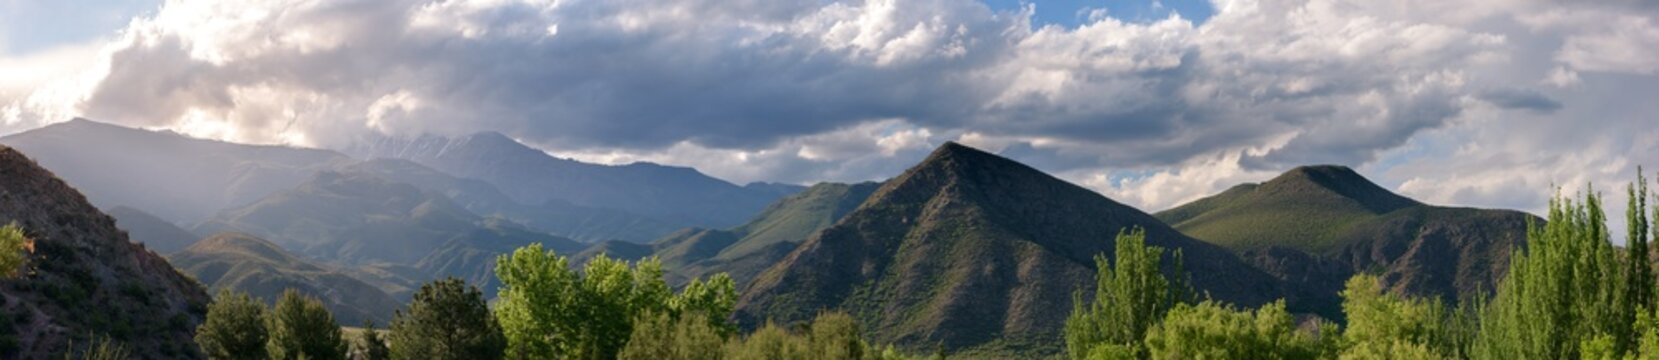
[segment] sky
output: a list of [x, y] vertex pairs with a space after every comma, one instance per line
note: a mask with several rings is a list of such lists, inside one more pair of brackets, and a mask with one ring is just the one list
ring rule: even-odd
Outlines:
[[1541, 214], [1552, 194], [1581, 192], [1588, 183], [1607, 196], [1611, 213], [1623, 214], [1624, 188], [1640, 166], [1659, 163], [1659, 2], [1639, 0], [1407, 0], [1393, 1], [1299, 0], [866, 0], [214, 0], [0, 0], [0, 135], [79, 117], [237, 142], [331, 148], [374, 135], [461, 134], [495, 130], [559, 156], [601, 163], [653, 162], [689, 166], [732, 182], [874, 181], [895, 175], [947, 140], [1000, 153], [1152, 212], [1309, 164], [1345, 164], [1397, 192], [1434, 204], [1521, 209]]

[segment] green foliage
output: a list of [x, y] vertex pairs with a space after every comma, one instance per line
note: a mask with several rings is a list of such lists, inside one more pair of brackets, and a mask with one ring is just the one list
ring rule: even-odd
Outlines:
[[72, 341], [69, 345], [70, 351], [63, 354], [65, 360], [124, 360], [137, 358], [131, 348], [106, 336], [96, 336], [83, 348], [77, 347]]
[[245, 293], [233, 293], [224, 289], [215, 297], [213, 302], [209, 305], [205, 320], [196, 330], [195, 341], [206, 356], [212, 359], [268, 359], [267, 347], [268, 333], [263, 320], [267, 306]]
[[28, 259], [28, 251], [32, 241], [26, 237], [19, 225], [13, 223], [0, 227], [0, 278], [16, 278], [21, 274]]
[[636, 322], [632, 333], [627, 343], [616, 358], [624, 360], [713, 360], [720, 359], [724, 341], [723, 330], [716, 328], [703, 314], [684, 314], [677, 320], [665, 314], [647, 314]]
[[443, 360], [466, 359], [500, 359], [504, 357], [507, 341], [478, 289], [455, 277], [424, 284], [415, 294], [406, 311], [399, 311], [390, 326], [391, 357], [397, 359], [436, 359]]
[[[1166, 278], [1161, 265], [1164, 248], [1145, 245], [1145, 231], [1139, 228], [1118, 234], [1115, 246], [1115, 264], [1102, 255], [1096, 257], [1098, 275], [1094, 302], [1085, 304], [1080, 294], [1074, 296], [1074, 310], [1064, 326], [1067, 350], [1075, 358], [1084, 358], [1100, 352], [1115, 353], [1122, 351], [1135, 352], [1148, 328], [1160, 320], [1170, 308], [1186, 300], [1190, 292], [1182, 277], [1180, 251], [1173, 254], [1179, 280], [1171, 282]], [[1102, 346], [1114, 346], [1113, 350], [1095, 350]]]
[[720, 334], [729, 334], [735, 330], [724, 318], [731, 313], [736, 301], [735, 286], [728, 276], [717, 275], [706, 282], [692, 281], [680, 295], [675, 295], [665, 283], [661, 264], [653, 258], [644, 260], [631, 267], [628, 263], [601, 256], [590, 261], [580, 273], [569, 268], [569, 260], [535, 244], [498, 258], [496, 272], [502, 284], [496, 315], [508, 340], [509, 352], [516, 357], [540, 358], [613, 359], [634, 332], [634, 322], [648, 314], [662, 314], [676, 320], [683, 314], [709, 314], [706, 322]]
[[1581, 345], [1602, 334], [1614, 336], [1615, 352], [1619, 343], [1628, 343], [1629, 331], [1619, 331], [1621, 319], [1630, 318], [1617, 303], [1620, 297], [1621, 268], [1608, 237], [1600, 197], [1592, 192], [1580, 203], [1558, 198], [1551, 201], [1548, 224], [1529, 226], [1528, 248], [1513, 250], [1509, 274], [1499, 287], [1498, 294], [1481, 320], [1482, 331], [1477, 338], [1473, 356], [1485, 359], [1508, 359], [1577, 358], [1581, 353]]
[[[853, 317], [843, 312], [821, 313], [798, 334], [770, 323], [745, 338], [731, 340], [725, 347], [724, 358], [736, 360], [815, 360], [844, 359], [861, 360], [914, 359], [919, 357], [908, 356], [890, 347], [883, 348], [869, 345], [862, 337], [861, 327]], [[944, 358], [939, 353], [935, 358]]]
[[348, 345], [343, 339], [340, 327], [320, 300], [313, 297], [302, 295], [298, 291], [290, 289], [285, 291], [265, 320], [269, 337], [267, 344], [268, 352], [272, 359], [287, 360], [301, 359], [320, 360], [332, 360], [345, 359]]
[[1387, 358], [1392, 354], [1411, 354], [1411, 358], [1445, 358], [1456, 357], [1461, 354], [1462, 337], [1460, 331], [1464, 325], [1456, 322], [1455, 314], [1449, 313], [1441, 302], [1405, 298], [1399, 295], [1385, 292], [1377, 278], [1369, 275], [1357, 275], [1349, 280], [1343, 293], [1343, 310], [1348, 322], [1343, 335], [1343, 358]]
[[372, 321], [367, 321], [359, 335], [357, 341], [353, 342], [353, 348], [352, 353], [354, 359], [363, 360], [386, 360], [391, 358], [390, 350], [385, 340], [380, 332]]
[[1210, 300], [1196, 305], [1179, 304], [1168, 312], [1163, 321], [1147, 332], [1145, 346], [1153, 359], [1313, 359], [1327, 353], [1327, 339], [1298, 330], [1294, 319], [1285, 309], [1283, 301], [1272, 303], [1254, 311], [1236, 310]]

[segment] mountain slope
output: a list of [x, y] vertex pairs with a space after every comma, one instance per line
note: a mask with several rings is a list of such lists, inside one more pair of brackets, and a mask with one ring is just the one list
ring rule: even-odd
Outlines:
[[400, 297], [425, 281], [450, 276], [464, 278], [489, 290], [494, 283], [493, 264], [496, 256], [531, 243], [539, 243], [562, 253], [579, 251], [584, 245], [570, 239], [538, 232], [498, 218], [484, 218], [469, 212], [441, 194], [422, 191], [413, 185], [393, 182], [368, 174], [324, 171], [299, 187], [274, 194], [247, 206], [226, 210], [212, 220], [199, 225], [194, 230], [198, 233], [242, 232], [266, 239], [303, 257], [342, 267], [351, 275], [376, 286], [395, 297]]
[[309, 178], [313, 171], [350, 160], [336, 152], [273, 146], [255, 146], [191, 138], [173, 133], [128, 128], [81, 119], [64, 122], [0, 138], [0, 142], [23, 151], [85, 194], [92, 203], [101, 207], [128, 206], [141, 209], [174, 223], [196, 223], [224, 208], [248, 203], [279, 190], [290, 188]]
[[738, 225], [778, 197], [776, 189], [741, 187], [703, 174], [694, 169], [645, 163], [611, 166], [591, 164], [551, 156], [498, 133], [489, 132], [454, 138], [427, 136], [411, 139], [379, 138], [362, 142], [346, 151], [364, 158], [398, 158], [410, 160], [453, 175], [486, 181], [521, 202], [534, 205], [561, 199], [576, 205], [617, 209], [680, 225], [720, 228]]
[[682, 283], [691, 279], [706, 277], [716, 273], [728, 273], [741, 286], [786, 255], [812, 234], [833, 224], [865, 200], [880, 185], [872, 182], [855, 184], [821, 183], [779, 200], [744, 225], [724, 230], [693, 228], [682, 229], [652, 242], [647, 246], [606, 243], [593, 246], [574, 258], [579, 264], [601, 253], [614, 258], [636, 260], [655, 255], [662, 261], [670, 283]]
[[547, 201], [535, 206], [521, 204], [489, 184], [480, 180], [458, 178], [407, 160], [397, 159], [374, 159], [342, 167], [340, 171], [370, 174], [392, 181], [413, 185], [425, 191], [443, 194], [471, 212], [484, 216], [500, 217], [557, 235], [588, 242], [595, 242], [614, 239], [644, 243], [660, 237], [678, 229], [680, 225], [614, 209], [579, 206], [560, 200]]
[[1183, 251], [1195, 287], [1219, 299], [1251, 307], [1280, 296], [1279, 283], [1218, 247], [1185, 237], [1149, 215], [1016, 162], [950, 142], [899, 177], [890, 180], [842, 220], [809, 238], [780, 262], [760, 275], [741, 296], [736, 318], [748, 327], [769, 319], [788, 323], [808, 319], [822, 309], [848, 309], [870, 329], [876, 341], [914, 348], [929, 348], [937, 344], [952, 350], [1053, 354], [1059, 351], [1061, 327], [1072, 308], [1073, 293], [1094, 287], [1094, 254], [1110, 255], [1115, 235], [1136, 225], [1145, 229], [1150, 244]]
[[214, 291], [225, 289], [246, 292], [269, 303], [273, 302], [288, 288], [321, 299], [343, 325], [358, 325], [371, 319], [380, 324], [388, 323], [399, 302], [373, 286], [335, 271], [328, 270], [295, 257], [268, 241], [244, 234], [232, 233], [221, 233], [203, 240], [183, 251], [168, 257], [172, 263], [208, 286]]
[[[542, 242], [555, 249], [578, 249], [580, 245], [569, 239], [515, 229], [495, 229], [484, 226], [485, 219], [467, 211], [444, 196], [425, 192], [411, 185], [391, 182], [374, 176], [323, 171], [299, 187], [271, 195], [252, 204], [227, 210], [193, 229], [198, 233], [245, 232], [269, 240], [304, 256], [348, 264], [386, 263], [413, 264], [456, 238], [470, 238], [481, 233], [502, 234], [511, 232], [515, 235], [532, 237], [525, 242]], [[499, 226], [514, 227], [500, 222]]]
[[1510, 248], [1524, 245], [1527, 220], [1542, 220], [1518, 211], [1439, 207], [1427, 205], [1387, 191], [1350, 169], [1338, 166], [1299, 167], [1262, 184], [1243, 184], [1216, 195], [1161, 212], [1156, 215], [1190, 236], [1240, 251], [1247, 258], [1282, 278], [1306, 280], [1299, 286], [1302, 291], [1335, 293], [1349, 276], [1362, 272], [1379, 272], [1385, 284], [1405, 293], [1442, 297], [1451, 300], [1477, 293], [1489, 293], [1505, 272]]
[[148, 248], [160, 254], [171, 254], [184, 249], [198, 241], [200, 237], [165, 220], [139, 210], [123, 206], [119, 206], [107, 210], [108, 215], [116, 219], [117, 227], [127, 232], [131, 241], [142, 244]]
[[3, 313], [7, 321], [0, 321], [0, 351], [0, 358], [45, 358], [58, 356], [72, 344], [85, 344], [92, 335], [106, 335], [133, 348], [140, 357], [162, 359], [201, 358], [191, 336], [196, 325], [203, 317], [209, 298], [198, 284], [175, 270], [165, 259], [128, 240], [112, 218], [102, 213], [73, 188], [14, 149], [0, 145], [0, 224], [17, 223], [34, 242], [29, 268], [21, 278], [0, 280], [0, 298], [4, 299]]
[[1265, 183], [1240, 185], [1220, 194], [1158, 213], [1158, 217], [1188, 235], [1234, 249], [1247, 249], [1271, 246], [1284, 246], [1311, 252], [1325, 252], [1342, 246], [1337, 240], [1352, 226], [1376, 216], [1402, 208], [1423, 205], [1415, 201], [1392, 193], [1374, 184], [1348, 168], [1337, 166], [1307, 166], [1295, 168]]

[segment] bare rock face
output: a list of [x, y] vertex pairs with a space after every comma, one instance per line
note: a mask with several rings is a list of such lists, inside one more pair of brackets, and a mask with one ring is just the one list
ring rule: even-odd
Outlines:
[[202, 320], [209, 297], [198, 283], [178, 272], [162, 257], [129, 240], [127, 234], [116, 228], [114, 220], [94, 207], [80, 193], [18, 151], [0, 145], [0, 224], [17, 223], [35, 243], [27, 267], [18, 278], [0, 280], [0, 315], [0, 357], [28, 359], [55, 358], [75, 346], [84, 346], [92, 337], [104, 337], [125, 344], [143, 358], [198, 358], [202, 357], [192, 339], [194, 328]]

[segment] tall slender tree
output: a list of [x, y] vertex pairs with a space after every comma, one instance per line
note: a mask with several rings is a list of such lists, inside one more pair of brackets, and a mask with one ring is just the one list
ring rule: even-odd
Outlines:
[[1621, 288], [1621, 268], [1608, 237], [1600, 197], [1592, 189], [1581, 203], [1559, 197], [1551, 200], [1548, 222], [1544, 224], [1529, 223], [1527, 248], [1512, 250], [1509, 272], [1499, 287], [1498, 293], [1480, 321], [1482, 330], [1477, 337], [1473, 356], [1484, 359], [1554, 359], [1579, 357], [1581, 345], [1604, 335], [1617, 335], [1620, 314], [1616, 309]]
[[1177, 304], [1187, 302], [1189, 291], [1181, 270], [1181, 256], [1178, 250], [1171, 255], [1178, 276], [1167, 277], [1162, 266], [1163, 248], [1145, 245], [1145, 230], [1137, 228], [1120, 233], [1117, 237], [1114, 250], [1115, 262], [1103, 256], [1096, 256], [1097, 284], [1093, 301], [1086, 303], [1080, 293], [1074, 296], [1074, 310], [1065, 325], [1066, 350], [1074, 358], [1085, 358], [1097, 353], [1120, 353], [1145, 354], [1141, 341], [1148, 329], [1161, 320], [1167, 312]]

